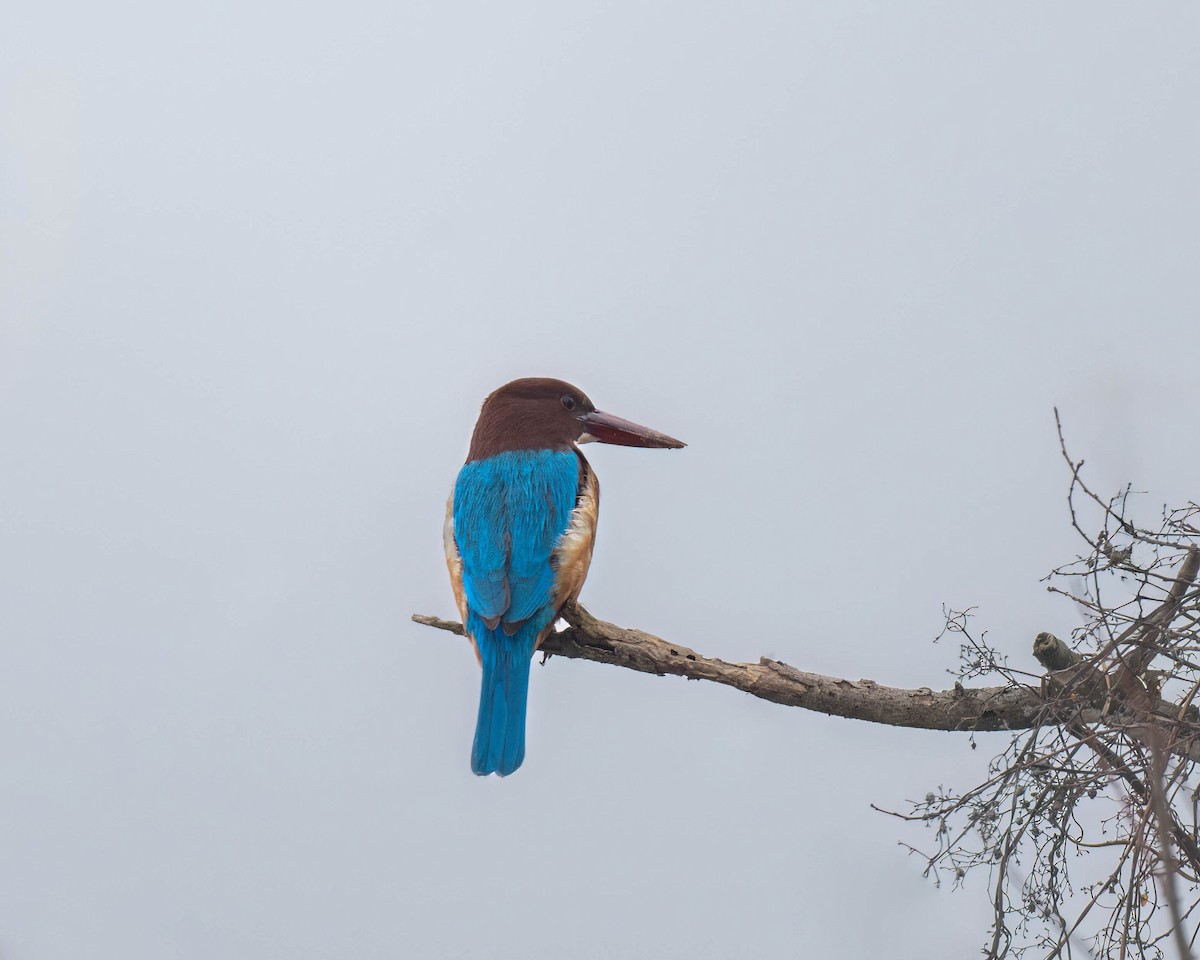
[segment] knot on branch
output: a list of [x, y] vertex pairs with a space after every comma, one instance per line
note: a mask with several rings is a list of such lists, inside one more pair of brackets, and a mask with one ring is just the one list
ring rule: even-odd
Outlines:
[[1080, 662], [1084, 659], [1066, 644], [1054, 635], [1048, 632], [1041, 632], [1034, 638], [1033, 651], [1035, 657], [1047, 671], [1062, 671]]

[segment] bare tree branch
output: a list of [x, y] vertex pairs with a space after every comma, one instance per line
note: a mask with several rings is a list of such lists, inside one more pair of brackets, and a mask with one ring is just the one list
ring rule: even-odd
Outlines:
[[[1005, 686], [972, 689], [957, 685], [951, 690], [903, 689], [883, 686], [871, 680], [848, 680], [801, 671], [783, 662], [764, 657], [757, 663], [733, 663], [700, 655], [693, 650], [636, 629], [620, 627], [597, 618], [577, 604], [562, 611], [571, 627], [549, 636], [540, 649], [549, 656], [589, 660], [658, 675], [675, 675], [727, 685], [765, 700], [831, 715], [903, 727], [952, 731], [991, 731], [1021, 729], [1036, 725], [1044, 705], [1033, 691]], [[413, 621], [463, 635], [460, 623], [414, 614]]]
[[[595, 617], [579, 604], [564, 608], [563, 615], [571, 626], [547, 637], [540, 650], [548, 656], [588, 660], [661, 676], [672, 675], [724, 684], [768, 701], [830, 715], [916, 729], [967, 732], [1013, 731], [1057, 723], [1106, 724], [1118, 727], [1132, 720], [1110, 701], [1102, 679], [1099, 686], [1080, 685], [1078, 671], [1086, 662], [1077, 657], [1074, 667], [1048, 674], [1055, 692], [1047, 698], [1034, 687], [1016, 685], [970, 688], [959, 683], [947, 690], [893, 688], [866, 679], [850, 680], [806, 672], [774, 659], [762, 657], [758, 663], [735, 663], [704, 656], [689, 648], [636, 629], [618, 626]], [[418, 614], [412, 616], [412, 621], [463, 636], [461, 623]], [[1173, 740], [1170, 752], [1200, 759], [1200, 737]], [[1157, 698], [1152, 704], [1152, 713], [1176, 723], [1177, 705]], [[1062, 642], [1044, 632], [1035, 639], [1035, 653]], [[1058, 691], [1069, 687], [1072, 697], [1064, 707]]]

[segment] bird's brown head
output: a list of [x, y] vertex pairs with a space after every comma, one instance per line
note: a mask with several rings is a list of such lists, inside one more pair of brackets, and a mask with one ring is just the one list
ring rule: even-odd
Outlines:
[[564, 381], [550, 378], [523, 378], [511, 382], [497, 389], [485, 399], [472, 438], [468, 462], [480, 460], [511, 450], [568, 449], [575, 444], [593, 441], [632, 446], [667, 448], [683, 448], [684, 443], [646, 427], [598, 410], [582, 390]]

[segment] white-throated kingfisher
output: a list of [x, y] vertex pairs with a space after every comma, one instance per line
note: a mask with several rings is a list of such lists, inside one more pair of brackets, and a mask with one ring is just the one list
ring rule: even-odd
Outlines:
[[474, 773], [509, 775], [523, 762], [527, 695], [532, 656], [554, 625], [563, 604], [577, 597], [589, 570], [598, 516], [599, 488], [596, 476], [578, 445], [590, 441], [641, 447], [682, 448], [686, 444], [650, 429], [598, 410], [581, 390], [559, 379], [525, 378], [504, 385], [486, 397], [474, 430], [467, 460], [459, 473], [447, 507], [444, 534], [445, 553], [457, 607], [482, 669], [482, 686], [471, 763]]

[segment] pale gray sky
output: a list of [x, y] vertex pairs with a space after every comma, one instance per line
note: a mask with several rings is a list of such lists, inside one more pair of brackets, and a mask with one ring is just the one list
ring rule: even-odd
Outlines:
[[1051, 410], [1060, 405], [1075, 450], [1104, 491], [1131, 480], [1157, 503], [1197, 497], [1196, 364], [1200, 202], [1200, 6], [1102, 3], [446, 4], [48, 3], [7, 10], [0, 20], [0, 957], [9, 960], [391, 957], [678, 958], [972, 955], [988, 924], [982, 877], [957, 894], [935, 890], [896, 843], [928, 836], [869, 810], [970, 780], [1001, 741], [886, 729], [784, 709], [724, 689], [561, 660], [534, 671], [526, 766], [506, 781], [469, 773], [478, 670], [464, 643], [409, 623], [411, 612], [453, 613], [439, 542], [443, 505], [483, 395], [516, 375], [572, 379], [602, 407], [688, 440], [682, 453], [593, 448], [605, 495], [596, 558], [583, 600], [599, 615], [735, 660], [770, 654], [807, 669], [901, 685], [945, 686], [956, 649], [934, 644], [943, 605], [979, 605], [978, 624], [1022, 666], [1036, 630], [1069, 631], [1077, 612], [1046, 594], [1040, 576], [1074, 554]]

